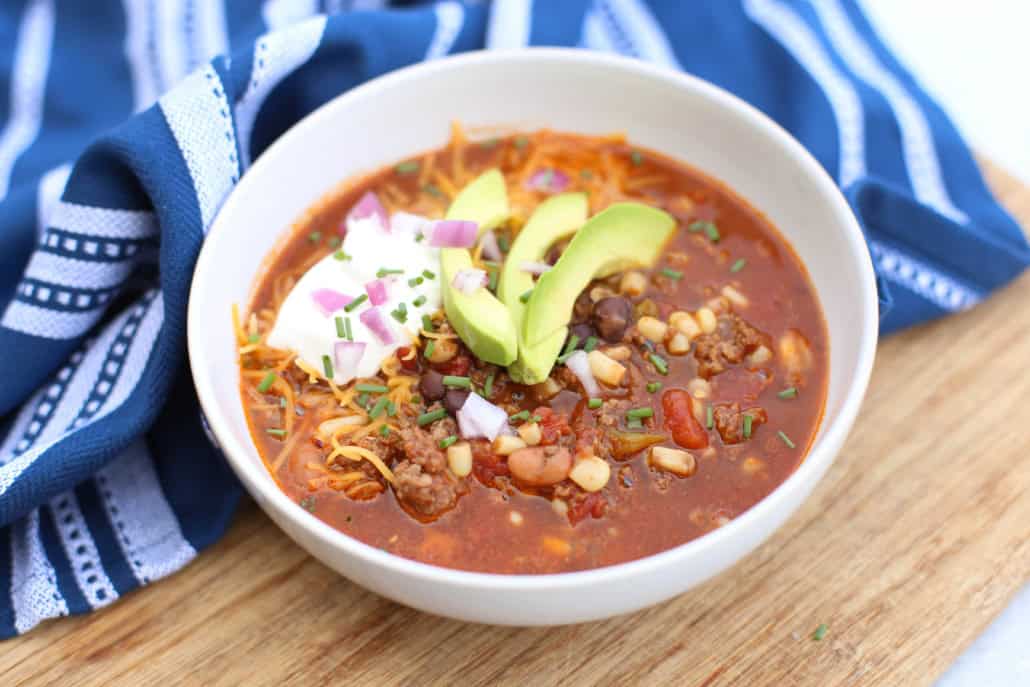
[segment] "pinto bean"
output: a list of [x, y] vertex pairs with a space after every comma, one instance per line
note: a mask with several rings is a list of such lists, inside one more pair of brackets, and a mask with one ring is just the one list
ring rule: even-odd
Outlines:
[[419, 388], [423, 398], [429, 401], [437, 401], [444, 397], [445, 391], [443, 384], [443, 376], [440, 372], [433, 370], [427, 370], [422, 376], [419, 384]]
[[665, 421], [665, 425], [672, 434], [674, 441], [681, 447], [691, 449], [701, 449], [707, 447], [709, 442], [707, 433], [695, 416], [692, 410], [692, 398], [686, 390], [680, 389], [670, 389], [663, 394], [662, 401]]
[[564, 480], [568, 475], [572, 466], [572, 457], [568, 449], [554, 446], [538, 446], [519, 449], [508, 456], [508, 467], [513, 477], [521, 483], [531, 486], [548, 486], [556, 484]]

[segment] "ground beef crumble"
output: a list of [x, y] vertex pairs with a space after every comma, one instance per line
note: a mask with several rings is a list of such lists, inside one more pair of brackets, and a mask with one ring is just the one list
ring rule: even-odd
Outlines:
[[767, 346], [771, 345], [769, 336], [755, 328], [736, 314], [731, 313], [719, 316], [716, 331], [698, 337], [695, 342], [694, 355], [698, 365], [698, 374], [706, 380], [724, 371], [731, 365], [739, 364], [750, 354], [763, 345]]

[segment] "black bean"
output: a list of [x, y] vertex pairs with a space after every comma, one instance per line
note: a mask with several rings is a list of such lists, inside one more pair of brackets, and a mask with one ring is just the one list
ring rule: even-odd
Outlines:
[[442, 399], [445, 393], [445, 389], [443, 383], [443, 375], [435, 370], [428, 370], [422, 375], [419, 386], [422, 397], [429, 401], [436, 401]]
[[464, 404], [470, 392], [462, 389], [448, 389], [443, 398], [444, 406], [450, 414], [455, 415], [461, 408]]
[[571, 329], [570, 336], [577, 336], [579, 341], [577, 347], [581, 348], [588, 337], [596, 335], [593, 328], [589, 323], [581, 323], [574, 325]]
[[629, 325], [632, 311], [632, 305], [627, 299], [620, 296], [611, 296], [599, 300], [593, 307], [592, 324], [602, 338], [609, 342], [613, 343], [621, 341], [626, 329]]

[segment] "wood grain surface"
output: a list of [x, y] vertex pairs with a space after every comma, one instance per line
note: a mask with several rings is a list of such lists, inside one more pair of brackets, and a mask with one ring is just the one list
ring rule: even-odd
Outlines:
[[[243, 508], [227, 537], [182, 572], [90, 616], [56, 620], [1, 646], [0, 685], [321, 685], [571, 685], [575, 684], [724, 686], [857, 685], [930, 686], [1030, 577], [1030, 463], [1025, 432], [1030, 424], [1030, 275], [1026, 275], [974, 310], [891, 337], [880, 346], [870, 391], [858, 422], [839, 459], [806, 505], [764, 546], [728, 572], [696, 590], [656, 608], [603, 622], [553, 629], [518, 629], [475, 626], [425, 615], [377, 597], [331, 572], [287, 539], [252, 503]], [[986, 164], [993, 189], [1025, 226], [1030, 225], [1030, 190]], [[811, 634], [823, 622], [829, 627], [825, 639], [814, 641]]]

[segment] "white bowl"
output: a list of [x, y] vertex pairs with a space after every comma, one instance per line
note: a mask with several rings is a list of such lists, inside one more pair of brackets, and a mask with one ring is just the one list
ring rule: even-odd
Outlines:
[[[801, 504], [832, 463], [855, 418], [868, 383], [877, 339], [877, 306], [872, 265], [860, 229], [836, 185], [813, 158], [779, 126], [742, 101], [699, 79], [630, 60], [581, 51], [537, 49], [514, 52], [469, 54], [402, 69], [347, 92], [304, 119], [267, 150], [242, 179], [220, 211], [200, 254], [193, 281], [188, 316], [189, 355], [196, 386], [205, 415], [231, 466], [254, 499], [289, 536], [322, 562], [364, 587], [418, 609], [463, 620], [510, 625], [549, 625], [589, 621], [639, 609], [682, 593], [727, 568], [766, 540]], [[725, 526], [689, 543], [639, 560], [583, 572], [546, 575], [502, 575], [464, 572], [418, 563], [363, 544], [312, 517], [278, 489], [259, 458], [249, 436], [240, 401], [230, 306], [247, 302], [260, 264], [284, 231], [308, 208], [341, 180], [445, 143], [452, 119], [473, 125], [508, 125], [528, 130], [543, 127], [586, 133], [626, 132], [631, 140], [684, 161], [721, 180], [766, 214], [791, 242], [808, 269], [824, 308], [831, 343], [829, 392], [822, 426], [806, 461], [770, 495]]]

